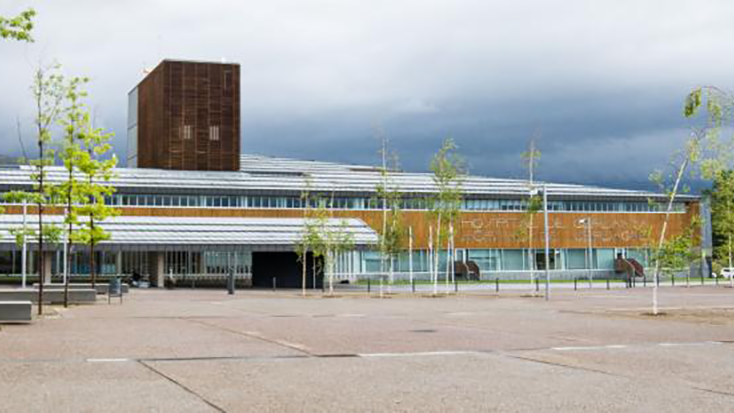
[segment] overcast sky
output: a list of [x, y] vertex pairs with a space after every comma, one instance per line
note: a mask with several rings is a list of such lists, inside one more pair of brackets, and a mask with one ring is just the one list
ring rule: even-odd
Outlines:
[[92, 77], [90, 106], [98, 123], [116, 134], [115, 149], [124, 156], [126, 143], [127, 92], [141, 79], [144, 68], [152, 68], [163, 58], [238, 62], [241, 66], [242, 150], [247, 153], [371, 164], [378, 161], [373, 125], [380, 123], [400, 157], [403, 170], [426, 170], [430, 158], [445, 137], [455, 138], [473, 173], [501, 177], [524, 177], [520, 156], [532, 136], [539, 136], [537, 146], [543, 152], [538, 179], [620, 186], [639, 187], [652, 169], [663, 165], [687, 135], [688, 122], [681, 115], [683, 98], [694, 86], [713, 84], [728, 89], [734, 78], [734, 1], [527, 0], [502, 1], [480, 0], [294, 0], [242, 1], [135, 0], [117, 1], [67, 0], [26, 1], [0, 1], [0, 15], [13, 15], [29, 5], [37, 9], [35, 44], [0, 41], [0, 153], [20, 154], [15, 121], [19, 118], [28, 146], [32, 141], [32, 112], [28, 85], [37, 62], [57, 60], [64, 65], [66, 74]]

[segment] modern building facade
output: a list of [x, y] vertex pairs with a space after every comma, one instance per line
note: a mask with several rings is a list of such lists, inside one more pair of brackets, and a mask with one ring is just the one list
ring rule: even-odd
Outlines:
[[[303, 228], [305, 190], [322, 198], [330, 212], [329, 225], [341, 225], [355, 237], [354, 249], [337, 257], [337, 278], [375, 277], [381, 270], [380, 256], [375, 249], [384, 214], [376, 191], [384, 176], [377, 167], [239, 154], [239, 68], [234, 65], [164, 61], [130, 93], [131, 167], [117, 169], [111, 182], [117, 192], [106, 201], [120, 209], [122, 215], [103, 224], [112, 234], [112, 239], [98, 246], [101, 273], [148, 274], [159, 284], [163, 274], [221, 274], [231, 271], [251, 279], [253, 284], [270, 285], [271, 279], [299, 271], [294, 249]], [[649, 247], [653, 244], [666, 216], [659, 203], [667, 201], [665, 194], [568, 184], [536, 183], [536, 187], [544, 187], [548, 198], [550, 251], [548, 259], [553, 276], [613, 275], [617, 256], [647, 264]], [[534, 220], [532, 242], [519, 235], [529, 195], [528, 181], [468, 176], [462, 182], [462, 213], [455, 226], [456, 261], [474, 261], [485, 278], [525, 278], [529, 271], [545, 270], [544, 224], [540, 215]], [[431, 216], [427, 206], [437, 191], [431, 173], [390, 172], [387, 183], [401, 192], [405, 225], [413, 235], [412, 250], [400, 254], [394, 268], [405, 277], [411, 267], [417, 277], [428, 277]], [[23, 225], [23, 206], [8, 204], [0, 223], [0, 273], [19, 273], [19, 248], [7, 230]], [[683, 233], [700, 213], [699, 197], [681, 195], [673, 207], [668, 233], [670, 237]], [[29, 188], [32, 170], [26, 166], [0, 170], [0, 192]], [[51, 246], [49, 272], [61, 272], [62, 262], [60, 246]], [[76, 251], [72, 273], [86, 273], [83, 247]], [[50, 182], [63, 180], [66, 173], [61, 167], [51, 167], [48, 176]], [[289, 276], [277, 281], [286, 286], [300, 286], [300, 277]], [[440, 268], [445, 268], [447, 251], [439, 251]], [[319, 274], [310, 274], [309, 286], [319, 284]], [[30, 226], [34, 218], [29, 214], [25, 222]]]
[[164, 60], [154, 69], [129, 93], [128, 134], [128, 165], [144, 168], [154, 168], [178, 170], [218, 170], [235, 171], [239, 169], [240, 140], [240, 67], [233, 64]]

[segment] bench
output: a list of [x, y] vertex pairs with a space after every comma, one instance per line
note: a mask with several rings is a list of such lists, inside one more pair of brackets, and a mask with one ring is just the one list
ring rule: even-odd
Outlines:
[[[38, 289], [0, 289], [0, 302], [19, 301], [29, 301], [35, 304], [38, 300]], [[92, 304], [96, 302], [96, 290], [91, 289], [69, 289], [69, 303], [76, 304]], [[44, 304], [63, 304], [64, 300], [64, 289], [44, 289]]]
[[32, 313], [32, 303], [29, 301], [5, 301], [0, 303], [0, 323], [28, 323], [32, 321], [31, 311]]
[[[92, 283], [69, 283], [69, 290], [84, 289], [92, 289]], [[95, 287], [97, 291], [97, 294], [107, 294], [109, 287], [108, 283], [96, 283]], [[61, 289], [63, 292], [64, 284], [56, 283], [52, 284], [44, 284], [44, 291], [52, 289]], [[122, 284], [122, 292], [126, 294], [129, 292], [129, 288], [128, 284]], [[34, 283], [32, 287], [36, 288], [38, 287], [38, 283]]]

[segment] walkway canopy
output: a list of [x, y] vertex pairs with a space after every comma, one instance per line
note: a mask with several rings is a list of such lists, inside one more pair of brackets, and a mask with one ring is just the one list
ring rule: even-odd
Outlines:
[[[99, 225], [111, 234], [111, 239], [101, 243], [95, 248], [99, 250], [199, 251], [228, 250], [277, 251], [292, 251], [301, 237], [307, 220], [300, 218], [234, 218], [188, 217], [151, 217], [121, 216], [107, 219]], [[327, 219], [327, 231], [343, 231], [351, 234], [354, 249], [364, 249], [378, 242], [378, 234], [360, 219], [332, 219]], [[23, 227], [23, 215], [2, 215], [0, 219], [0, 250], [12, 250], [18, 248], [15, 237], [11, 233], [10, 229], [19, 229]], [[43, 221], [55, 225], [61, 226], [64, 217], [46, 214]], [[26, 226], [30, 229], [37, 229], [38, 223], [37, 216], [27, 215]], [[35, 242], [28, 241], [28, 248], [35, 248]]]

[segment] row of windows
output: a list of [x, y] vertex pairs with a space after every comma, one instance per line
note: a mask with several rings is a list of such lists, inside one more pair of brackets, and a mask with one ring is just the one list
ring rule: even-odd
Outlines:
[[[590, 255], [587, 249], [553, 249], [549, 258], [550, 269], [557, 270], [581, 270], [585, 269], [604, 270], [613, 270], [615, 260], [618, 254], [630, 259], [635, 259], [646, 267], [648, 260], [648, 251], [643, 249], [603, 248], [594, 248]], [[512, 249], [469, 249], [467, 250], [457, 250], [457, 260], [470, 260], [475, 262], [483, 272], [544, 270], [545, 256], [544, 250]], [[364, 267], [365, 272], [382, 272], [383, 264], [379, 252], [369, 251], [363, 253]], [[412, 251], [412, 267], [414, 272], [422, 272], [429, 271], [430, 264], [428, 251], [422, 250]], [[402, 252], [393, 263], [393, 270], [399, 272], [405, 272], [409, 271], [411, 263], [409, 252]], [[442, 250], [439, 254], [439, 261], [438, 268], [443, 270], [446, 266], [447, 252]]]
[[[109, 204], [119, 206], [201, 207], [234, 208], [265, 208], [296, 209], [305, 208], [305, 200], [299, 197], [254, 196], [166, 195], [132, 195], [116, 194], [106, 199]], [[607, 202], [585, 201], [549, 201], [548, 206], [550, 211], [579, 212], [659, 212], [664, 210], [664, 206], [645, 202]], [[524, 200], [504, 200], [464, 199], [462, 203], [462, 209], [469, 211], [524, 211], [528, 205]], [[334, 197], [321, 200], [327, 208], [336, 209], [368, 210], [372, 209], [379, 210], [384, 206], [381, 199], [361, 197]], [[407, 198], [402, 200], [402, 208], [408, 210], [424, 210], [429, 208], [431, 202], [426, 198]], [[674, 206], [674, 212], [685, 212], [685, 204], [677, 202]], [[318, 201], [311, 199], [311, 206], [315, 207]]]
[[[180, 129], [180, 135], [183, 140], [192, 140], [194, 136], [193, 129], [192, 125], [183, 125]], [[220, 129], [218, 125], [213, 125], [208, 127], [208, 139], [212, 141], [220, 141]]]

